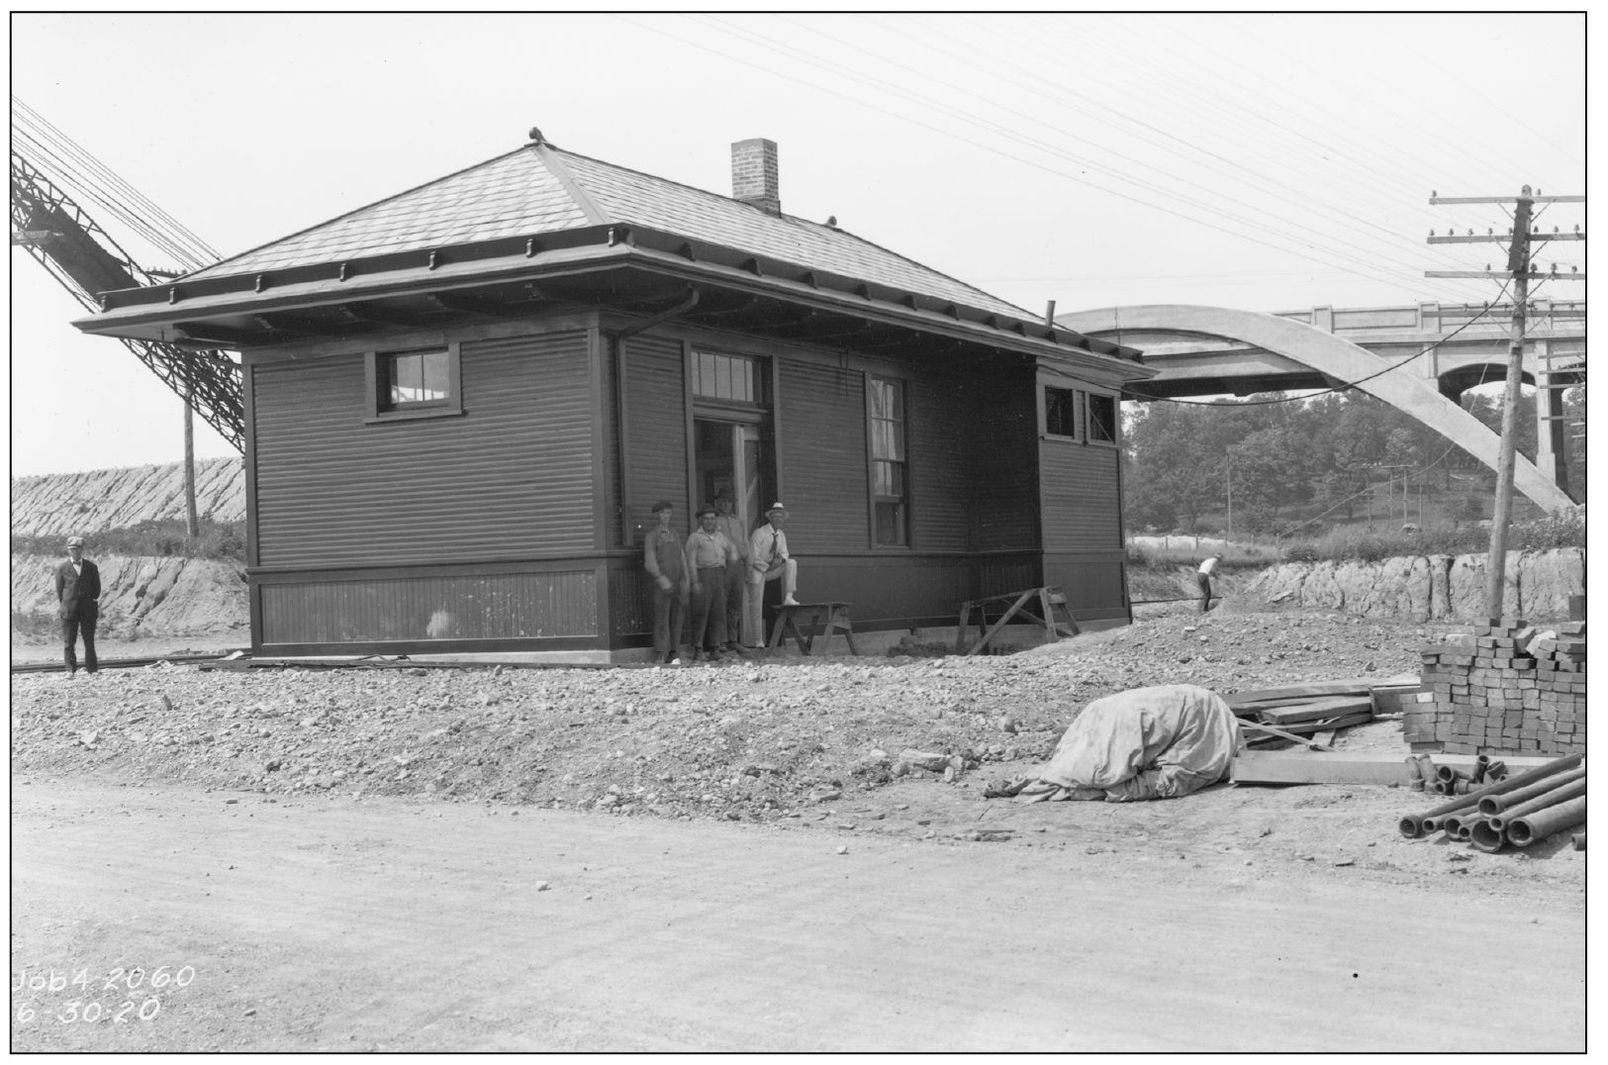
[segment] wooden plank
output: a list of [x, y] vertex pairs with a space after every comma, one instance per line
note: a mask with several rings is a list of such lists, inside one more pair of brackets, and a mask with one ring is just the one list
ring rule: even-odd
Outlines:
[[1389, 677], [1359, 678], [1311, 682], [1306, 684], [1254, 690], [1230, 694], [1224, 697], [1232, 709], [1260, 704], [1276, 705], [1308, 698], [1330, 695], [1365, 694], [1375, 688], [1417, 686], [1421, 683], [1419, 677], [1410, 673]]
[[[1288, 732], [1305, 735], [1310, 735], [1320, 731], [1343, 728], [1364, 723], [1372, 719], [1371, 712], [1361, 711], [1342, 715], [1335, 715], [1325, 718], [1302, 722], [1283, 723], [1281, 727]], [[1262, 724], [1242, 720], [1242, 725]]]
[[1320, 747], [1325, 750], [1333, 750], [1326, 745], [1304, 738], [1270, 725], [1258, 723], [1243, 723], [1242, 728], [1269, 734], [1282, 739], [1294, 741], [1306, 746], [1316, 748]]
[[1337, 696], [1308, 700], [1286, 706], [1259, 708], [1257, 712], [1260, 719], [1275, 724], [1291, 724], [1365, 711], [1372, 715], [1372, 698], [1365, 694], [1358, 696]]

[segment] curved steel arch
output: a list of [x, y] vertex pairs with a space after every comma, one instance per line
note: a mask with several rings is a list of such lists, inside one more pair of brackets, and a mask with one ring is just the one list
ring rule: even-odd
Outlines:
[[[1079, 333], [1111, 340], [1120, 331], [1172, 332], [1237, 341], [1293, 359], [1334, 379], [1359, 382], [1359, 389], [1386, 402], [1448, 438], [1494, 470], [1499, 463], [1499, 436], [1405, 365], [1380, 373], [1380, 358], [1361, 346], [1312, 326], [1274, 315], [1219, 307], [1182, 305], [1136, 305], [1098, 309], [1057, 316], [1056, 323]], [[1514, 487], [1548, 512], [1574, 505], [1571, 499], [1532, 462], [1518, 454], [1515, 465]]]

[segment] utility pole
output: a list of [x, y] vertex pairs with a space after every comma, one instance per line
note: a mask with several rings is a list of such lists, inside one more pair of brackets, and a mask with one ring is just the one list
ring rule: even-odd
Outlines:
[[188, 538], [193, 542], [199, 535], [199, 529], [196, 496], [196, 482], [195, 475], [193, 409], [190, 399], [193, 389], [187, 387], [184, 405], [183, 433], [184, 445], [184, 479], [186, 510], [186, 528]]
[[[1585, 240], [1585, 234], [1576, 227], [1575, 233], [1545, 235], [1532, 231], [1532, 217], [1535, 203], [1584, 203], [1585, 196], [1543, 196], [1524, 185], [1518, 197], [1440, 197], [1432, 191], [1430, 204], [1514, 204], [1507, 272], [1479, 271], [1426, 271], [1426, 277], [1473, 277], [1510, 279], [1514, 287], [1508, 363], [1504, 393], [1501, 436], [1487, 570], [1487, 615], [1498, 619], [1503, 613], [1506, 551], [1511, 510], [1516, 448], [1516, 433], [1523, 368], [1523, 356], [1529, 280], [1585, 280], [1583, 271], [1559, 275], [1555, 265], [1550, 275], [1531, 270], [1531, 243], [1553, 240]], [[1489, 231], [1483, 238], [1470, 231], [1467, 236], [1429, 234], [1429, 244], [1498, 242], [1503, 238]]]

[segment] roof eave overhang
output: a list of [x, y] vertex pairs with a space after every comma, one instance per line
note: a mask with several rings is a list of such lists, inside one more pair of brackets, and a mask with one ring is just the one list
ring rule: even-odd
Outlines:
[[1142, 380], [1157, 372], [1139, 363], [1139, 351], [1046, 323], [762, 257], [743, 251], [637, 226], [616, 224], [548, 234], [231, 275], [182, 278], [167, 284], [100, 294], [102, 312], [73, 322], [82, 331], [95, 335], [174, 340], [175, 323], [205, 318], [263, 314], [344, 303], [588, 273], [626, 266], [696, 282], [706, 281], [732, 289], [1005, 350], [1102, 367], [1108, 373], [1119, 368], [1122, 379]]

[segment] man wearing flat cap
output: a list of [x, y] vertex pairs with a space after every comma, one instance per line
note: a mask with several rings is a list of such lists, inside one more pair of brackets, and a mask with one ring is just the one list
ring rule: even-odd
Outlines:
[[689, 584], [682, 538], [672, 526], [673, 506], [667, 501], [659, 501], [651, 509], [658, 522], [647, 534], [644, 544], [644, 565], [653, 580], [654, 644], [657, 660], [668, 665], [680, 665], [679, 651], [689, 591]]
[[102, 593], [97, 565], [83, 557], [84, 539], [73, 535], [67, 541], [68, 560], [58, 566], [55, 573], [55, 587], [58, 598], [64, 645], [64, 659], [68, 676], [74, 676], [77, 670], [76, 643], [81, 632], [84, 645], [84, 665], [87, 673], [96, 673], [98, 668], [94, 639], [98, 613], [98, 597]]
[[748, 607], [751, 625], [760, 646], [764, 643], [762, 612], [764, 588], [767, 582], [780, 579], [783, 583], [783, 605], [797, 605], [796, 592], [797, 563], [790, 557], [783, 526], [787, 513], [782, 503], [776, 502], [766, 512], [767, 522], [755, 530], [750, 539], [750, 559], [748, 575]]

